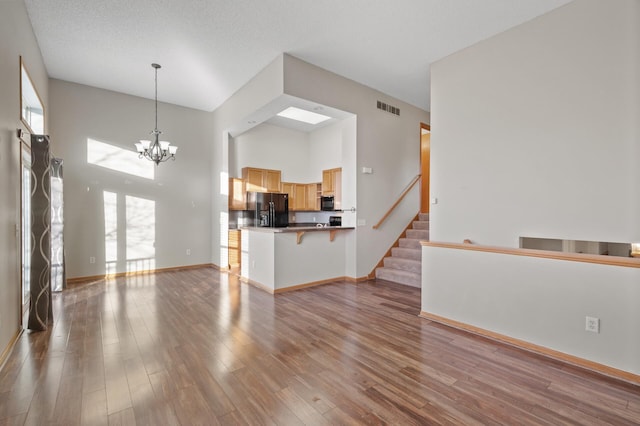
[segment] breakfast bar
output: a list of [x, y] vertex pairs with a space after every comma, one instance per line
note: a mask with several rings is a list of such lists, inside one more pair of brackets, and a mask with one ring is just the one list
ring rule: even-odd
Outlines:
[[354, 227], [332, 226], [290, 226], [281, 228], [265, 227], [249, 227], [241, 228], [242, 251], [241, 272], [241, 279], [271, 293], [277, 293], [325, 283], [345, 278], [346, 234], [353, 231]]

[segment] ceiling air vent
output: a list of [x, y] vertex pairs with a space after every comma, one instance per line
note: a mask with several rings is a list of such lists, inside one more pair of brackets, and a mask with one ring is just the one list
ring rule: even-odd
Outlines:
[[396, 107], [380, 101], [378, 99], [377, 104], [377, 108], [384, 111], [391, 113], [398, 116], [400, 115], [400, 108]]

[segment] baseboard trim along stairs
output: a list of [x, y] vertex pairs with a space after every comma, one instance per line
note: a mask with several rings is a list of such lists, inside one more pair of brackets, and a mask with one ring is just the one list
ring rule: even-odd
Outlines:
[[407, 229], [404, 237], [399, 238], [398, 242], [398, 246], [391, 249], [391, 256], [385, 257], [383, 261], [383, 266], [375, 269], [375, 278], [415, 287], [421, 287], [421, 272], [422, 268], [421, 263], [422, 253], [420, 241], [429, 241], [429, 213], [420, 213], [417, 220], [412, 222], [411, 228]]

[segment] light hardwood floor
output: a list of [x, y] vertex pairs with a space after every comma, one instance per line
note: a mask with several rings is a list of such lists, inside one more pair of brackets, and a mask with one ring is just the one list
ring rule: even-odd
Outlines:
[[235, 278], [211, 268], [124, 278], [76, 286], [54, 297], [55, 323], [50, 332], [24, 333], [0, 375], [0, 424], [57, 425], [173, 425], [248, 424], [252, 425], [393, 424], [540, 424], [623, 425], [640, 424], [640, 388], [537, 356], [419, 318], [419, 289], [377, 281], [359, 284], [341, 282], [273, 296], [239, 282]]

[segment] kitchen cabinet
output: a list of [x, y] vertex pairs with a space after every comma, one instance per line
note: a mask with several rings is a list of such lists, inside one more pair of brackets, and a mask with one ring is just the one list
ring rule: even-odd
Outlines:
[[294, 192], [295, 196], [292, 210], [297, 211], [306, 210], [306, 185], [302, 184], [294, 184]]
[[246, 210], [246, 189], [245, 180], [238, 178], [229, 178], [229, 210]]
[[292, 207], [295, 196], [294, 186], [296, 185], [295, 183], [287, 182], [281, 182], [281, 185], [282, 193], [285, 193], [289, 195], [289, 209], [292, 210]]
[[341, 201], [342, 179], [342, 168], [335, 168], [333, 169], [323, 170], [322, 175], [322, 196], [334, 196], [334, 208], [337, 210], [342, 208]]
[[302, 185], [302, 193], [300, 190], [301, 184], [289, 182], [282, 182], [282, 192], [289, 195], [288, 199], [289, 211], [303, 210], [305, 205], [305, 197], [304, 188]]
[[320, 184], [318, 183], [305, 184], [301, 183], [286, 182], [282, 182], [282, 192], [289, 194], [289, 211], [312, 211], [319, 210], [319, 191]]
[[246, 183], [246, 191], [263, 192], [281, 192], [281, 170], [274, 170], [248, 167], [242, 168], [242, 176]]
[[306, 185], [306, 204], [307, 210], [314, 211], [320, 211], [320, 207], [321, 183], [312, 183]]
[[241, 230], [233, 229], [228, 231], [228, 256], [229, 268], [236, 268], [240, 266], [241, 256]]
[[334, 169], [327, 170], [323, 170], [322, 175], [322, 196], [328, 196], [333, 195], [334, 191]]

